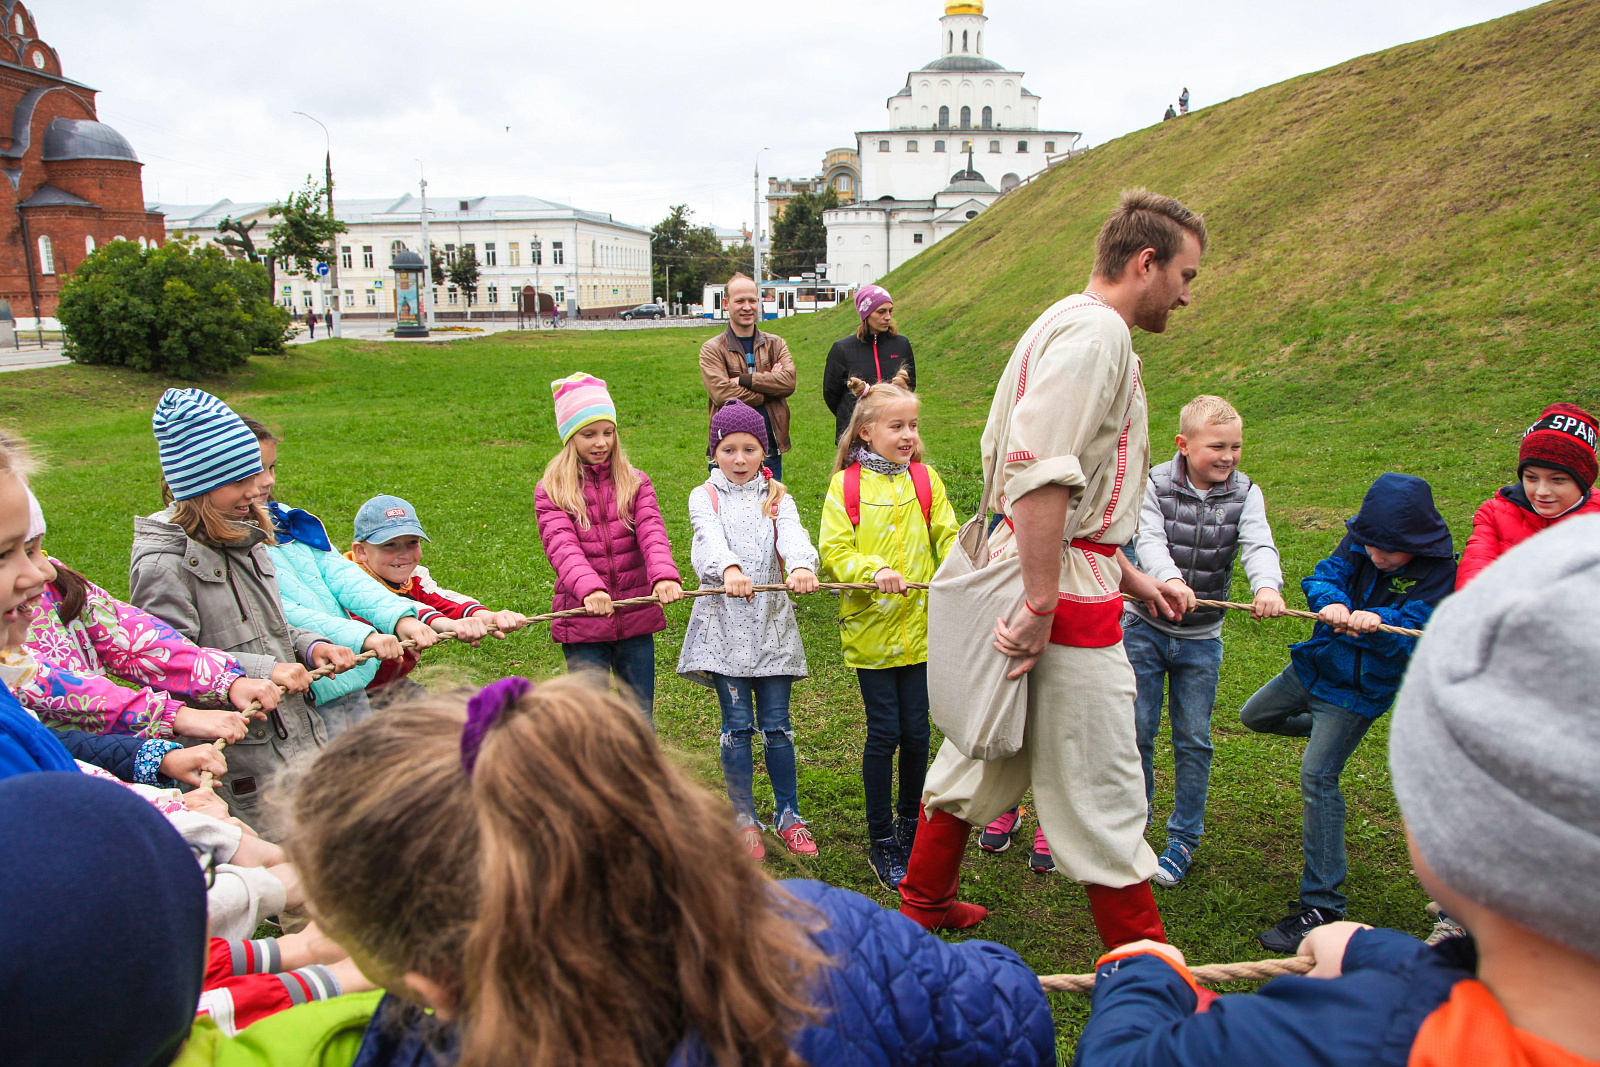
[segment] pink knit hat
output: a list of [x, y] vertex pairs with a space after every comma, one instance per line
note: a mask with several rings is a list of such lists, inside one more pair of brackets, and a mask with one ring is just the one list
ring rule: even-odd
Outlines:
[[30, 487], [24, 484], [25, 490], [27, 494], [29, 522], [24, 541], [31, 541], [43, 535], [47, 530], [45, 519], [42, 512], [42, 508], [36, 496]]
[[883, 288], [876, 285], [870, 284], [861, 288], [855, 295], [855, 305], [860, 317], [863, 322], [878, 308], [886, 303], [894, 303], [891, 295]]
[[558, 432], [564, 446], [581, 427], [600, 421], [617, 421], [616, 407], [609, 394], [605, 381], [583, 372], [578, 372], [566, 378], [551, 382]]

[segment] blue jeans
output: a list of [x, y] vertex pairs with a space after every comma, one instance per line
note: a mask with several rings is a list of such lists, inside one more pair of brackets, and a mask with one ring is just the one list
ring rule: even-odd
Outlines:
[[361, 689], [326, 702], [317, 703], [316, 710], [323, 721], [329, 741], [372, 715], [372, 710], [366, 690]]
[[1213, 748], [1210, 735], [1211, 719], [1224, 650], [1220, 639], [1187, 639], [1168, 636], [1142, 620], [1124, 618], [1124, 645], [1136, 677], [1137, 693], [1135, 707], [1137, 742], [1143, 767], [1147, 804], [1153, 802], [1153, 748], [1160, 728], [1164, 691], [1174, 750], [1174, 809], [1167, 823], [1168, 844], [1179, 843], [1194, 851], [1204, 830], [1204, 818]]
[[[928, 685], [926, 663], [883, 669], [856, 669], [867, 721], [867, 736], [862, 759], [862, 774], [869, 836], [873, 841], [893, 836], [895, 813], [908, 819], [917, 817], [928, 764], [930, 738]], [[896, 752], [900, 762], [898, 809], [892, 801]]]
[[638, 703], [640, 712], [653, 729], [653, 700], [655, 684], [654, 634], [647, 634], [615, 642], [562, 643], [562, 649], [568, 671], [591, 669], [606, 673], [613, 673]]
[[775, 801], [774, 826], [781, 830], [800, 820], [797, 792], [797, 775], [789, 708], [793, 676], [737, 678], [714, 673], [712, 679], [721, 710], [721, 763], [729, 798], [742, 826], [759, 826], [753, 794], [753, 763], [752, 744], [758, 728], [762, 736], [765, 762]]
[[1291, 665], [1255, 693], [1240, 710], [1241, 722], [1251, 730], [1291, 737], [1310, 737], [1301, 762], [1304, 867], [1300, 895], [1302, 904], [1344, 913], [1348, 898], [1339, 890], [1348, 875], [1345, 845], [1345, 804], [1338, 782], [1346, 762], [1372, 724], [1372, 720], [1309, 694]]

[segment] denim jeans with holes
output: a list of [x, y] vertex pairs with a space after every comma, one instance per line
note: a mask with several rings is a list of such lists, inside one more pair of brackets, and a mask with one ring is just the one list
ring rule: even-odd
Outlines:
[[585, 642], [565, 643], [561, 646], [568, 673], [586, 669], [615, 674], [618, 680], [633, 697], [647, 723], [653, 728], [653, 700], [655, 684], [655, 654], [653, 633], [614, 642]]
[[774, 826], [781, 831], [799, 820], [796, 765], [789, 709], [793, 676], [746, 678], [712, 675], [721, 711], [721, 764], [730, 800], [741, 826], [759, 826], [753, 794], [753, 742], [757, 732], [761, 733], [766, 767], [775, 800]]
[[1301, 903], [1344, 914], [1348, 898], [1339, 890], [1348, 875], [1345, 842], [1345, 803], [1338, 782], [1346, 762], [1372, 724], [1372, 720], [1309, 694], [1291, 665], [1255, 693], [1240, 710], [1241, 722], [1251, 730], [1285, 736], [1310, 738], [1301, 761], [1304, 865], [1300, 895]]
[[1168, 844], [1179, 843], [1194, 851], [1202, 834], [1213, 751], [1211, 721], [1223, 652], [1221, 639], [1191, 639], [1168, 636], [1142, 620], [1124, 614], [1124, 646], [1136, 677], [1137, 691], [1135, 710], [1137, 742], [1143, 767], [1147, 803], [1153, 803], [1153, 749], [1160, 725], [1164, 697], [1174, 750], [1174, 807], [1167, 825]]

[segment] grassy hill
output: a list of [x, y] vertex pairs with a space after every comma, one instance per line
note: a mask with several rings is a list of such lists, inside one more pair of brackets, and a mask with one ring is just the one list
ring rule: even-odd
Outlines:
[[[1175, 314], [1168, 335], [1140, 337], [1159, 459], [1182, 403], [1201, 390], [1228, 395], [1247, 417], [1245, 468], [1263, 485], [1284, 557], [1290, 604], [1303, 605], [1296, 582], [1331, 548], [1373, 476], [1390, 469], [1428, 477], [1461, 543], [1475, 505], [1514, 474], [1517, 435], [1550, 399], [1600, 405], [1593, 360], [1600, 247], [1595, 99], [1600, 98], [1600, 0], [1557, 3], [1286, 82], [1099, 147], [1026, 187], [886, 280], [918, 353], [925, 438], [961, 509], [976, 506], [979, 427], [1010, 346], [1042, 308], [1084, 284], [1094, 234], [1121, 187], [1147, 184], [1206, 213], [1213, 240], [1191, 309]], [[376, 492], [397, 492], [416, 503], [433, 538], [426, 560], [441, 581], [498, 606], [545, 607], [554, 579], [538, 545], [530, 501], [535, 480], [556, 444], [547, 383], [582, 368], [611, 382], [631, 458], [655, 480], [684, 575], [688, 575], [687, 493], [704, 478], [705, 410], [695, 356], [707, 330], [498, 336], [431, 346], [326, 341], [253, 362], [243, 375], [204, 385], [282, 433], [279, 495], [322, 516], [341, 542], [357, 505]], [[1236, 708], [1285, 664], [1284, 646], [1310, 632], [1306, 623], [1230, 620], [1215, 724], [1216, 753], [1206, 835], [1188, 881], [1158, 895], [1170, 936], [1198, 963], [1259, 957], [1253, 934], [1285, 914], [1299, 881], [1299, 743], [1243, 732]], [[115, 592], [125, 593], [130, 516], [159, 506], [151, 406], [168, 381], [102, 367], [65, 367], [0, 376], [0, 416], [46, 449], [53, 465], [37, 482], [51, 525], [48, 548]], [[809, 874], [890, 900], [867, 873], [859, 775], [862, 717], [853, 674], [840, 663], [834, 600], [818, 595], [798, 605], [812, 675], [794, 690], [802, 801], [823, 849], [815, 863], [768, 860], [774, 874]], [[999, 858], [970, 852], [963, 892], [994, 912], [973, 934], [1014, 946], [1037, 971], [1085, 970], [1099, 950], [1080, 887], [1027, 874], [1021, 847]], [[1352, 918], [1422, 932], [1424, 894], [1410, 877], [1384, 758], [1384, 719], [1347, 768]], [[815, 530], [831, 454], [832, 419], [819, 398], [826, 347], [855, 324], [848, 311], [773, 324], [789, 339], [801, 371], [787, 475], [805, 521]], [[664, 740], [709, 783], [719, 784], [715, 699], [672, 674], [688, 613], [679, 608], [658, 640], [658, 720]], [[426, 654], [422, 677], [435, 682], [559, 671], [561, 655], [538, 631], [478, 650], [452, 647]], [[1158, 748], [1155, 847], [1171, 805], [1170, 750]], [[1065, 1052], [1087, 1009], [1084, 997], [1055, 997]]]

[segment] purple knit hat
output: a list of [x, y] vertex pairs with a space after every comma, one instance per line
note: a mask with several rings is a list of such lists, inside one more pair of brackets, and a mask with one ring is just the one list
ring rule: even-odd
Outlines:
[[872, 313], [885, 303], [893, 303], [893, 299], [887, 290], [879, 286], [870, 284], [858, 290], [854, 297], [856, 308], [861, 319], [864, 323]]
[[714, 455], [717, 447], [722, 439], [732, 433], [747, 433], [753, 435], [760, 442], [764, 454], [770, 454], [771, 450], [765, 420], [761, 412], [737, 399], [730, 399], [711, 417], [708, 456]]

